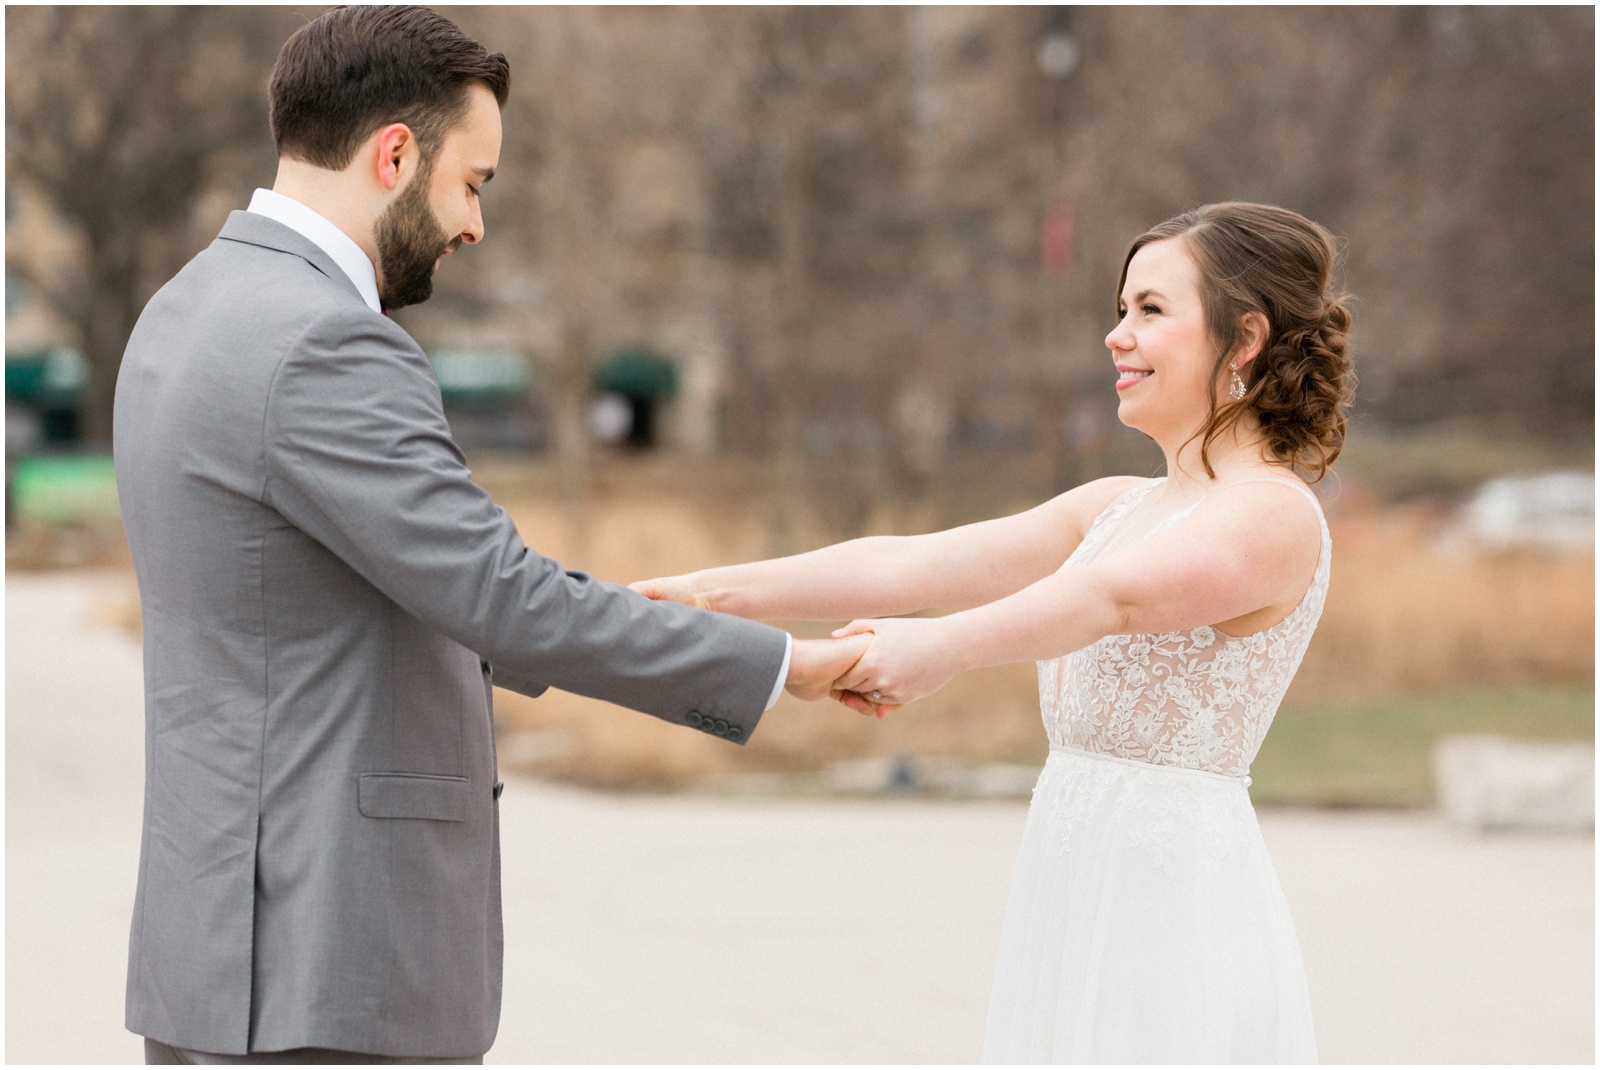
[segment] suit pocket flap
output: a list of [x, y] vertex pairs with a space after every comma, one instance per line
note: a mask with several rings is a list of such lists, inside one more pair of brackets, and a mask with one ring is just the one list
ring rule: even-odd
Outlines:
[[470, 788], [468, 778], [425, 774], [381, 773], [359, 774], [358, 807], [363, 815], [375, 818], [399, 818], [464, 822], [468, 813]]

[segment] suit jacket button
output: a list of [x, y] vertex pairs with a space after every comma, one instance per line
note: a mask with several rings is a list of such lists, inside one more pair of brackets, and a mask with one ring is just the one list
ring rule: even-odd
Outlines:
[[730, 726], [727, 735], [728, 740], [736, 741], [742, 738], [743, 734], [742, 729], [737, 726]]
[[493, 672], [492, 665], [485, 659], [480, 659], [481, 671], [487, 676], [492, 678]]
[[722, 736], [727, 736], [730, 726], [727, 721], [719, 718], [714, 721], [714, 730], [717, 735]]
[[503, 792], [504, 786], [503, 782], [497, 781], [494, 785], [492, 791], [493, 798], [497, 800], [500, 799]]
[[687, 722], [690, 727], [701, 728], [704, 719], [699, 711], [691, 710], [687, 715]]

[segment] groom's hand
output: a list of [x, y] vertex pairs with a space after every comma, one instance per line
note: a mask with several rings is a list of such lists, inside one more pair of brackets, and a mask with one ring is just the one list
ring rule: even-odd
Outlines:
[[842, 639], [818, 640], [795, 640], [786, 687], [792, 694], [809, 701], [827, 696], [864, 715], [882, 718], [901, 708], [899, 704], [875, 703], [864, 696], [840, 688], [839, 681], [854, 670], [859, 659], [870, 646], [871, 636], [865, 634]]
[[790, 694], [807, 701], [822, 699], [834, 693], [836, 681], [851, 670], [870, 644], [871, 636], [863, 635], [842, 639], [811, 640], [801, 639], [794, 640], [786, 686]]

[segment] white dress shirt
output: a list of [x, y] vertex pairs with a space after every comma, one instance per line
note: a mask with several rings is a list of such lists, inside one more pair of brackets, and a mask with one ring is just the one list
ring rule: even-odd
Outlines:
[[[357, 243], [331, 221], [297, 200], [271, 190], [257, 188], [247, 210], [274, 220], [297, 232], [324, 251], [349, 277], [368, 306], [378, 312], [382, 312], [374, 265]], [[782, 694], [793, 654], [793, 636], [788, 634], [785, 654], [773, 689], [765, 709], [770, 710]]]
[[355, 241], [329, 220], [297, 200], [271, 190], [257, 188], [247, 210], [275, 220], [302, 235], [327, 253], [352, 281], [367, 305], [375, 311], [382, 312], [374, 264]]

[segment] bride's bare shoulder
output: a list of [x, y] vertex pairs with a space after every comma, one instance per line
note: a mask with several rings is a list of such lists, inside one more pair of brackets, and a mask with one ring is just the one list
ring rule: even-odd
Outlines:
[[1050, 513], [1055, 524], [1071, 528], [1077, 539], [1081, 539], [1096, 518], [1118, 499], [1133, 490], [1154, 481], [1146, 478], [1127, 476], [1110, 476], [1088, 482], [1067, 491], [1046, 503], [1042, 508]]

